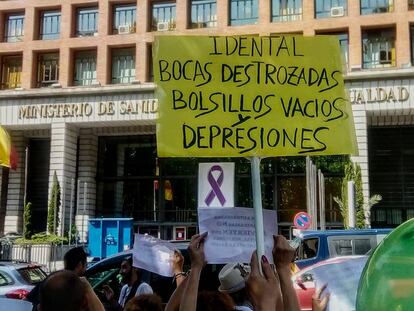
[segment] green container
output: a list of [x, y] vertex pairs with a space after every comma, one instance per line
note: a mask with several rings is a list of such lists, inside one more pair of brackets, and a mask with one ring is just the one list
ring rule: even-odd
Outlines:
[[357, 311], [410, 311], [414, 310], [414, 218], [401, 225], [390, 233], [375, 250], [368, 261], [363, 271], [360, 281], [357, 296]]

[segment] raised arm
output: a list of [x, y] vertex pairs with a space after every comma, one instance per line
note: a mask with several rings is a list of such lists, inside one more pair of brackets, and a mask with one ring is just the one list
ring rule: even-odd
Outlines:
[[193, 236], [188, 249], [189, 251], [191, 262], [191, 270], [187, 278], [184, 292], [181, 298], [180, 311], [196, 311], [197, 303], [198, 289], [201, 272], [206, 263], [205, 261], [204, 248], [204, 241], [208, 233], [206, 232], [200, 235], [198, 234]]
[[255, 251], [251, 258], [251, 272], [246, 283], [246, 288], [250, 301], [253, 305], [255, 311], [283, 311], [283, 306], [282, 295], [278, 276], [273, 270], [264, 254], [261, 259], [263, 275], [259, 273], [257, 254]]
[[284, 311], [300, 311], [300, 308], [295, 289], [294, 289], [291, 278], [292, 274], [290, 269], [290, 265], [294, 259], [295, 254], [295, 250], [291, 247], [286, 239], [283, 236], [279, 235], [274, 237], [273, 257], [277, 272], [279, 276], [284, 306]]

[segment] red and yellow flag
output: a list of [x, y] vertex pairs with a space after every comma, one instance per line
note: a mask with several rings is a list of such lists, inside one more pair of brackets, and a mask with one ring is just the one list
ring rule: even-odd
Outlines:
[[12, 152], [12, 148], [10, 136], [4, 128], [0, 126], [0, 166], [4, 166], [9, 167], [11, 166], [11, 160], [10, 162]]

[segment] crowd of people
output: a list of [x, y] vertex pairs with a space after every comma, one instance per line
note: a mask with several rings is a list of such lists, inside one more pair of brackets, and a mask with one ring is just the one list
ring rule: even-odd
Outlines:
[[[247, 311], [300, 311], [299, 303], [291, 280], [292, 274], [290, 266], [295, 256], [295, 251], [283, 236], [274, 236], [273, 259], [274, 265], [270, 264], [268, 258], [264, 255], [259, 259], [256, 252], [252, 253], [250, 265], [238, 263], [230, 263], [224, 266], [219, 274], [220, 287], [215, 291], [199, 291], [199, 285], [202, 271], [206, 264], [204, 249], [204, 243], [208, 233], [193, 235], [188, 249], [191, 262], [191, 269], [187, 272], [183, 272], [184, 258], [177, 250], [173, 259], [174, 276], [177, 286], [166, 305], [162, 304], [161, 298], [154, 293], [150, 285], [142, 281], [140, 270], [132, 266], [132, 258], [128, 258], [123, 261], [120, 268], [120, 273], [123, 285], [119, 297], [115, 297], [114, 291], [108, 286], [103, 286], [103, 293], [108, 303], [107, 311], [230, 311], [234, 310]], [[33, 289], [26, 299], [33, 303], [33, 310], [44, 311], [105, 311], [104, 306], [88, 282], [83, 276], [86, 270], [86, 254], [82, 248], [78, 247], [67, 252], [64, 258], [65, 270], [53, 273], [44, 281]], [[326, 311], [329, 295], [323, 295], [326, 285], [316, 291], [312, 298], [312, 311]], [[259, 261], [262, 271], [260, 272]]]

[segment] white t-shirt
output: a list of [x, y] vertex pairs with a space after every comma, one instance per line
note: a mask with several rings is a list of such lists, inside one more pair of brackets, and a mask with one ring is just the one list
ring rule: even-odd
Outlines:
[[[125, 303], [126, 300], [129, 295], [132, 288], [132, 286], [128, 286], [128, 284], [125, 284], [122, 288], [120, 294], [120, 296], [118, 302], [122, 307], [124, 307]], [[140, 295], [147, 294], [153, 294], [153, 291], [150, 285], [144, 282], [138, 286], [138, 287], [135, 294], [135, 297]]]

